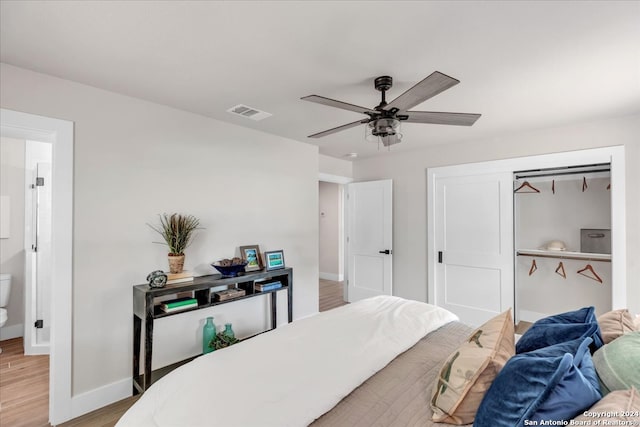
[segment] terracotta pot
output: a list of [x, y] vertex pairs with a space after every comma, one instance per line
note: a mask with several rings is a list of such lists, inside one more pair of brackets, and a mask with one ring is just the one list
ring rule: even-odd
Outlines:
[[170, 273], [180, 273], [183, 271], [185, 256], [184, 254], [182, 255], [168, 255], [169, 266], [170, 268]]

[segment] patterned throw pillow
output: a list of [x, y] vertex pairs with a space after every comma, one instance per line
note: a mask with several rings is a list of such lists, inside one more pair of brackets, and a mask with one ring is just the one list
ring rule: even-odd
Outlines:
[[515, 354], [514, 337], [514, 325], [510, 309], [485, 323], [473, 332], [467, 341], [448, 357], [443, 366], [434, 385], [431, 403], [434, 421], [460, 425], [473, 422], [475, 415], [485, 393], [496, 376], [511, 356]]

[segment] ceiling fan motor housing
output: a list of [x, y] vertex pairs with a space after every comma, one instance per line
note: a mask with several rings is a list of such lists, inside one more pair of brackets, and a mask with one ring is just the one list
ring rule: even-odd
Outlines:
[[380, 76], [375, 79], [374, 82], [375, 89], [379, 90], [380, 91], [385, 91], [389, 90], [392, 86], [393, 82], [392, 77], [388, 76]]

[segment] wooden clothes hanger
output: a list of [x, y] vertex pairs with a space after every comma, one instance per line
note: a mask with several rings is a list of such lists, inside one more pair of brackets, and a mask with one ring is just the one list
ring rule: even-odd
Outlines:
[[529, 276], [531, 276], [537, 269], [537, 265], [535, 259], [533, 259], [532, 262], [529, 272]]
[[531, 185], [528, 181], [524, 181], [518, 188], [514, 190], [514, 193], [540, 193], [540, 190]]
[[596, 273], [591, 264], [587, 264], [584, 268], [576, 272], [579, 274], [596, 281], [600, 283], [604, 283], [600, 276]]
[[566, 279], [566, 272], [562, 261], [560, 261], [558, 266], [555, 271], [555, 273], [559, 274], [561, 276]]

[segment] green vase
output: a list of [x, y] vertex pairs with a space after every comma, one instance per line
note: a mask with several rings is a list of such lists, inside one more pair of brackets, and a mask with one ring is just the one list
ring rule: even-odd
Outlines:
[[203, 329], [203, 354], [211, 352], [215, 350], [215, 347], [211, 347], [209, 345], [216, 334], [216, 328], [213, 322], [214, 317], [207, 317], [206, 322]]
[[235, 339], [235, 335], [233, 330], [232, 328], [232, 324], [230, 323], [226, 323], [225, 326], [224, 335], [228, 337], [228, 338]]

